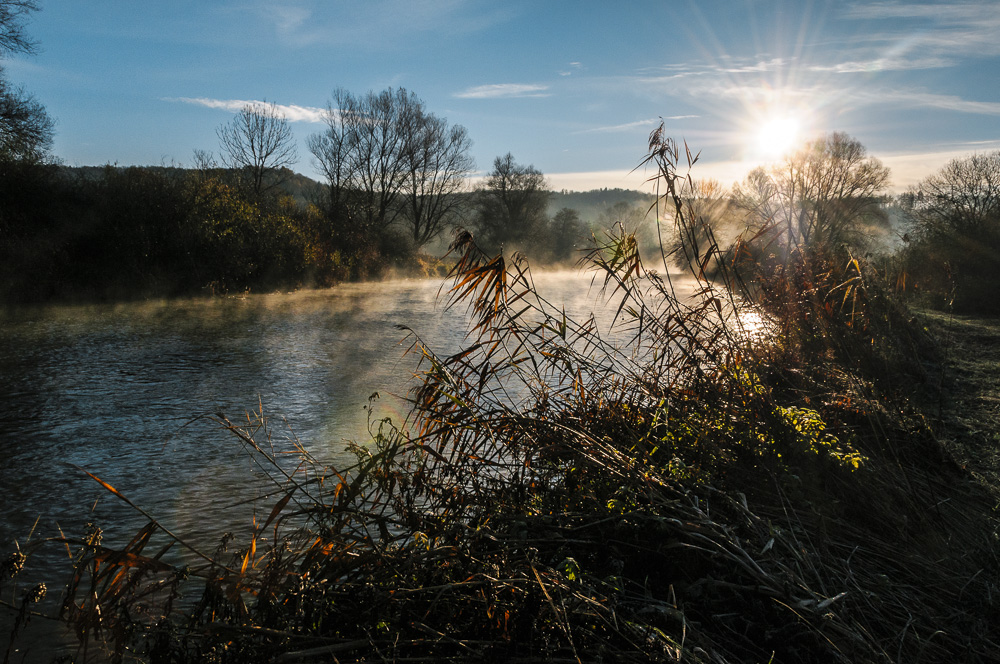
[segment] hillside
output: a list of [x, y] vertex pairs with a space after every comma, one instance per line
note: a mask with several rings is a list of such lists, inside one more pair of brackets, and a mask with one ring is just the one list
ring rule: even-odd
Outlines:
[[[563, 208], [575, 209], [583, 220], [589, 222], [596, 221], [604, 211], [618, 203], [623, 202], [631, 206], [640, 205], [647, 206], [653, 203], [654, 197], [639, 191], [616, 188], [610, 189], [605, 188], [582, 192], [570, 191], [550, 192], [548, 211], [550, 217]], [[321, 199], [325, 188], [323, 183], [302, 174], [282, 168], [279, 188], [302, 204], [312, 203]], [[62, 166], [61, 171], [70, 176], [90, 180], [98, 179], [108, 168], [126, 169], [131, 167], [109, 164], [101, 166]], [[143, 166], [149, 171], [176, 177], [181, 177], [195, 170], [176, 166]]]

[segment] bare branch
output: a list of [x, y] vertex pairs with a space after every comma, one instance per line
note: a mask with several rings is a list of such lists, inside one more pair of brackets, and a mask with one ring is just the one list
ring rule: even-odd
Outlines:
[[263, 102], [246, 105], [230, 122], [219, 127], [217, 132], [222, 150], [220, 157], [224, 167], [243, 170], [249, 173], [254, 194], [259, 194], [268, 188], [264, 184], [265, 176], [269, 173], [292, 165], [297, 162], [298, 157], [289, 123], [274, 103]]

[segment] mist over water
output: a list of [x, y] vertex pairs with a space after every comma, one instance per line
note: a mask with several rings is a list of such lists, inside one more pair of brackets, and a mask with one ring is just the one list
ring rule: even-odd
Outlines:
[[[419, 357], [404, 353], [413, 340], [395, 325], [408, 325], [440, 356], [459, 350], [468, 329], [465, 306], [446, 309], [441, 280], [403, 280], [345, 285], [329, 290], [221, 299], [28, 309], [2, 314], [0, 326], [0, 482], [4, 488], [0, 516], [0, 552], [13, 551], [15, 539], [22, 543], [38, 518], [35, 536], [79, 535], [89, 520], [103, 527], [110, 541], [128, 537], [146, 521], [81, 472], [81, 467], [110, 483], [167, 526], [211, 551], [224, 530], [249, 535], [254, 499], [273, 488], [236, 439], [210, 418], [220, 412], [236, 423], [261, 407], [272, 423], [272, 441], [277, 449], [289, 449], [292, 436], [325, 463], [344, 464], [352, 458], [343, 451], [345, 440], [367, 440], [368, 396], [379, 391], [374, 414], [401, 423], [409, 409], [404, 401]], [[569, 271], [535, 274], [538, 292], [569, 316], [581, 318], [602, 309], [598, 285], [591, 287], [591, 275]], [[610, 324], [610, 310], [597, 316], [602, 330]], [[257, 508], [266, 512], [273, 498]]]

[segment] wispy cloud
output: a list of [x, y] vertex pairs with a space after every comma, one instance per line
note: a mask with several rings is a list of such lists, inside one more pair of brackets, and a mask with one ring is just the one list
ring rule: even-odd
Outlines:
[[715, 69], [721, 73], [734, 74], [756, 74], [780, 70], [787, 65], [787, 61], [780, 58], [773, 58], [767, 61], [761, 60], [754, 62], [729, 66], [725, 66]]
[[273, 22], [278, 33], [282, 35], [291, 35], [307, 26], [312, 14], [311, 10], [302, 7], [290, 6], [272, 5], [267, 8], [267, 13]]
[[638, 75], [646, 78], [665, 81], [691, 77], [723, 74], [728, 75], [758, 75], [764, 73], [778, 71], [788, 66], [790, 61], [780, 58], [774, 58], [764, 59], [760, 57], [748, 58], [741, 58], [726, 56], [721, 63], [675, 63], [639, 69]]
[[568, 68], [563, 70], [558, 71], [559, 76], [570, 76], [575, 73], [583, 70], [583, 66], [581, 62], [576, 61], [568, 63]]
[[[264, 105], [270, 102], [255, 100], [242, 100], [234, 99], [226, 100], [207, 98], [196, 98], [180, 97], [178, 98], [164, 98], [164, 101], [177, 102], [203, 106], [209, 108], [226, 110], [232, 112], [237, 112], [249, 105]], [[290, 122], [298, 122], [319, 123], [324, 121], [328, 113], [326, 109], [293, 105], [274, 104], [275, 108]]]
[[257, 13], [273, 24], [278, 37], [287, 43], [302, 47], [324, 44], [374, 50], [385, 50], [420, 39], [426, 39], [427, 33], [462, 34], [475, 33], [511, 19], [515, 11], [509, 7], [488, 5], [484, 9], [479, 5], [461, 0], [424, 0], [416, 3], [411, 0], [366, 0], [362, 2], [313, 3], [300, 0], [258, 0]]
[[1000, 115], [1000, 102], [970, 100], [959, 96], [942, 94], [911, 88], [898, 88], [868, 84], [831, 89], [826, 83], [809, 86], [786, 86], [777, 90], [751, 83], [720, 80], [706, 80], [697, 85], [686, 86], [685, 93], [693, 97], [718, 100], [723, 99], [735, 99], [747, 104], [796, 106], [805, 108], [856, 109], [861, 107], [894, 106], [933, 108], [970, 114], [987, 115]]
[[845, 13], [848, 18], [873, 19], [890, 19], [923, 18], [930, 19], [936, 22], [943, 22], [955, 24], [967, 24], [997, 21], [997, 2], [988, 0], [978, 0], [974, 2], [931, 3], [868, 2], [851, 4]]
[[459, 92], [454, 93], [453, 96], [458, 98], [475, 99], [512, 98], [533, 97], [545, 97], [550, 95], [547, 91], [550, 86], [538, 84], [490, 84], [471, 87]]
[[925, 69], [934, 69], [950, 66], [953, 62], [946, 58], [938, 56], [914, 57], [899, 57], [887, 56], [870, 59], [853, 60], [825, 65], [813, 65], [809, 67], [810, 71], [842, 74], [859, 73], [870, 73], [886, 71], [901, 71]]
[[596, 133], [615, 133], [626, 132], [637, 129], [655, 126], [662, 120], [680, 120], [700, 117], [696, 115], [680, 115], [661, 118], [653, 118], [641, 120], [623, 124], [591, 128], [573, 132], [579, 134]]
[[962, 58], [1000, 55], [1000, 41], [996, 37], [1000, 29], [1000, 0], [979, 0], [974, 2], [930, 3], [901, 3], [891, 2], [857, 3], [848, 7], [842, 16], [847, 20], [882, 21], [885, 25], [881, 31], [867, 31], [865, 41], [889, 53], [884, 62], [894, 69], [908, 69], [917, 68], [913, 63], [921, 63], [926, 69], [950, 66]]
[[859, 101], [866, 101], [872, 105], [889, 103], [911, 107], [927, 107], [972, 114], [987, 115], [1000, 115], [1000, 102], [988, 102], [969, 100], [953, 95], [946, 95], [914, 90], [873, 90], [869, 91], [861, 90], [856, 93]]

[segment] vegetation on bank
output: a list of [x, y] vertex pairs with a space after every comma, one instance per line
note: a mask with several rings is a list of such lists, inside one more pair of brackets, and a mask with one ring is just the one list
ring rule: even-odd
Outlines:
[[[680, 237], [694, 238], [686, 262], [701, 289], [693, 300], [677, 298], [668, 276], [643, 260], [635, 235], [618, 226], [595, 243], [587, 262], [617, 313], [618, 338], [608, 338], [589, 320], [571, 320], [534, 290], [529, 265], [517, 255], [482, 253], [469, 233], [455, 239], [451, 305], [469, 307], [473, 327], [466, 349], [443, 358], [412, 335], [424, 372], [407, 422], [373, 421], [371, 441], [352, 447], [357, 463], [347, 468], [322, 467], [297, 447], [300, 464], [291, 470], [264, 417], [222, 422], [271, 474], [276, 489], [249, 541], [231, 541], [182, 569], [166, 562], [169, 551], [187, 547], [182, 534], [168, 532], [149, 514], [149, 524], [124, 545], [112, 546], [99, 531], [37, 546], [69, 546], [75, 554], [60, 617], [74, 626], [84, 649], [116, 661], [223, 662], [395, 661], [996, 662], [998, 551], [995, 488], [978, 482], [952, 458], [933, 416], [940, 385], [940, 349], [876, 270], [844, 244], [802, 242], [773, 226], [742, 237], [731, 252], [717, 238], [678, 174], [679, 146], [654, 131], [647, 160], [660, 184], [658, 217], [670, 215]], [[33, 554], [27, 547], [4, 562], [4, 583]], [[38, 592], [23, 597], [24, 620]], [[668, 265], [674, 258], [664, 251], [653, 264]]]
[[[490, 213], [475, 211], [492, 190], [450, 193], [445, 206], [452, 217], [417, 245], [399, 220], [377, 231], [363, 232], [361, 226], [345, 228], [328, 210], [328, 187], [286, 170], [266, 174], [261, 194], [242, 172], [210, 165], [203, 169], [132, 167], [68, 168], [52, 163], [0, 159], [0, 304], [79, 299], [116, 300], [330, 286], [336, 282], [395, 274], [422, 276], [442, 256], [445, 237], [460, 220], [490, 223]], [[642, 219], [646, 208], [623, 202], [630, 192], [595, 192], [597, 203], [586, 207], [586, 218], [567, 206], [550, 214], [546, 208], [551, 193], [543, 188], [529, 194], [535, 201], [530, 235], [510, 237], [505, 244], [526, 247], [538, 263], [572, 263], [594, 227], [606, 227], [623, 218], [635, 227]]]

